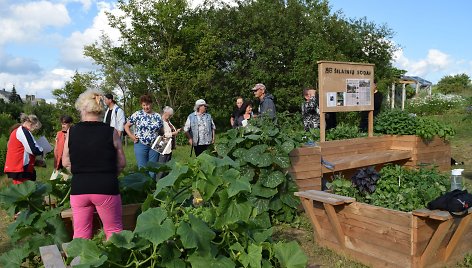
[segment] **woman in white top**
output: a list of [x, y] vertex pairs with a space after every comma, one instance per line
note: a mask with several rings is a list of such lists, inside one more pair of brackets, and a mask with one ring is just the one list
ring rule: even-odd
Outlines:
[[173, 116], [174, 112], [172, 108], [168, 106], [165, 106], [162, 112], [162, 116], [164, 132], [164, 136], [166, 143], [165, 147], [160, 155], [159, 160], [158, 162], [163, 163], [167, 162], [171, 160], [172, 152], [173, 149], [175, 149], [175, 137], [179, 133], [181, 129], [176, 129], [170, 121], [170, 118]]

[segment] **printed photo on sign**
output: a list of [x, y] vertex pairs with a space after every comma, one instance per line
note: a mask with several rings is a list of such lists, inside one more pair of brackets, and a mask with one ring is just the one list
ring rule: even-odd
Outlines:
[[335, 107], [336, 105], [336, 92], [327, 92], [326, 97], [327, 95], [327, 107]]

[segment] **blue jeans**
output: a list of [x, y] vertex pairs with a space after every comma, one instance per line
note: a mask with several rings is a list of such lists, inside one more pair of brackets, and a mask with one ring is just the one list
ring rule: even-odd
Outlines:
[[[139, 168], [144, 167], [149, 162], [157, 162], [159, 157], [159, 153], [151, 149], [151, 147], [141, 143], [139, 142], [134, 144], [134, 151], [138, 167]], [[155, 177], [154, 176], [153, 172], [152, 175], [150, 172], [151, 177]]]

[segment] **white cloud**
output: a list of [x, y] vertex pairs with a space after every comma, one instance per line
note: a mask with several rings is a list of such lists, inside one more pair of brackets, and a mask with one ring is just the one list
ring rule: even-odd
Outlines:
[[[429, 49], [426, 56], [424, 58], [415, 60], [407, 57], [402, 50], [397, 51], [394, 56], [394, 65], [401, 69], [407, 70], [407, 75], [415, 76], [419, 76], [436, 84], [440, 79], [446, 75], [451, 75], [465, 73], [470, 76], [472, 72], [472, 66], [467, 66], [467, 61], [463, 59], [456, 59], [450, 55], [437, 49]], [[472, 65], [471, 61], [470, 65]]]
[[87, 58], [83, 55], [83, 50], [84, 46], [89, 45], [99, 40], [100, 36], [105, 33], [113, 40], [117, 41], [120, 35], [119, 31], [110, 27], [109, 25], [107, 16], [105, 12], [110, 12], [114, 14], [122, 12], [115, 7], [117, 6], [104, 2], [98, 2], [97, 5], [99, 11], [97, 15], [93, 20], [92, 26], [82, 32], [75, 31], [69, 36], [61, 47], [60, 54], [62, 64], [70, 68], [77, 68], [77, 66], [82, 66], [88, 69], [92, 67], [91, 59]]
[[40, 74], [27, 74], [19, 75], [17, 74], [13, 75], [4, 73], [0, 73], [0, 81], [10, 81], [1, 85], [0, 84], [1, 88], [5, 88], [6, 90], [10, 91], [14, 85], [19, 95], [24, 98], [26, 94], [30, 95], [34, 95], [39, 98], [43, 98], [47, 100], [53, 100], [52, 90], [55, 89], [62, 88], [66, 81], [70, 81], [70, 78], [74, 75], [75, 71], [64, 69], [54, 69], [54, 70], [38, 73]]
[[71, 20], [66, 7], [62, 4], [56, 4], [46, 1], [37, 1], [18, 4], [11, 4], [6, 8], [1, 8], [2, 14], [0, 21], [0, 45], [4, 44], [7, 42], [30, 42], [40, 37], [43, 30], [48, 27], [60, 27], [69, 24]]

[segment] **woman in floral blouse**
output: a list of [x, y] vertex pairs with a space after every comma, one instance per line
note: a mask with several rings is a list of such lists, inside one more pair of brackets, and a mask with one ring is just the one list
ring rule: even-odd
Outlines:
[[[140, 99], [142, 110], [137, 111], [130, 116], [127, 121], [124, 128], [129, 137], [134, 141], [134, 150], [138, 168], [144, 167], [149, 162], [158, 162], [159, 153], [151, 149], [152, 144], [159, 134], [163, 126], [163, 123], [160, 115], [152, 110], [152, 98], [148, 95], [142, 95]], [[131, 132], [130, 127], [134, 124], [134, 133]]]

